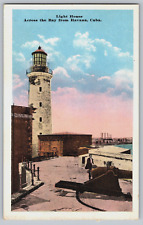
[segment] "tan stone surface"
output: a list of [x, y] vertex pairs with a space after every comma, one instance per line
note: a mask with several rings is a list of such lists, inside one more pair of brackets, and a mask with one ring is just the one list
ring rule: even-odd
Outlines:
[[[17, 211], [24, 211], [22, 210], [31, 211], [97, 211], [87, 207], [78, 202], [75, 197], [75, 191], [69, 190], [67, 189], [55, 188], [55, 183], [61, 180], [65, 180], [69, 181], [80, 182], [82, 183], [88, 180], [88, 175], [87, 171], [83, 168], [79, 166], [79, 157], [60, 157], [53, 159], [49, 160], [35, 163], [37, 164], [35, 165], [40, 167], [40, 179], [45, 183], [44, 185], [27, 196], [19, 202], [12, 206], [12, 210]], [[130, 211], [132, 208], [132, 202], [125, 201], [122, 197], [111, 197], [104, 195], [84, 192], [86, 193], [81, 194], [81, 199], [88, 204], [108, 211]], [[132, 191], [132, 183], [128, 181], [120, 180], [119, 182], [123, 192], [126, 193]]]
[[[48, 73], [42, 72], [33, 72], [29, 74], [28, 73], [29, 80], [33, 79], [31, 80], [33, 81], [29, 82], [30, 89], [29, 90], [29, 105], [31, 105], [32, 104], [34, 108], [36, 108], [35, 112], [33, 114], [32, 133], [32, 153], [33, 157], [39, 156], [38, 155], [38, 136], [40, 133], [45, 135], [46, 134], [51, 134], [52, 132], [52, 122], [51, 103], [51, 81], [52, 75]], [[42, 106], [40, 108], [39, 103], [42, 102]], [[39, 121], [39, 118], [42, 117], [42, 122]], [[42, 89], [42, 91], [39, 90], [40, 86]]]

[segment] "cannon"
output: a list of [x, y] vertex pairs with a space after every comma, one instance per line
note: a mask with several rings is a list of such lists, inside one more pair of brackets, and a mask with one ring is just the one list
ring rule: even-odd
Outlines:
[[113, 166], [108, 166], [110, 167], [99, 167], [93, 168], [91, 172], [92, 178], [95, 178], [100, 176], [100, 175], [104, 174], [109, 170], [113, 171], [115, 175], [117, 175], [118, 178], [123, 178], [121, 179], [125, 178], [128, 179], [132, 179], [132, 171], [125, 170], [121, 170]]
[[60, 180], [59, 182], [55, 184], [55, 187], [62, 188], [70, 189], [75, 190], [75, 191], [80, 193], [87, 192], [91, 192], [96, 193], [103, 194], [111, 196], [124, 196], [127, 200], [131, 200], [132, 198], [133, 197], [129, 194], [124, 194], [121, 189], [118, 181], [118, 177], [114, 172], [113, 170], [108, 170], [106, 169], [105, 173], [103, 173], [97, 177], [94, 178], [87, 181], [83, 183], [81, 183], [66, 181]]

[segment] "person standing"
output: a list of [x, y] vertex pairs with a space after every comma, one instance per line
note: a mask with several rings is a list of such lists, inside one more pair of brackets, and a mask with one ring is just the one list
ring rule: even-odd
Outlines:
[[89, 155], [89, 159], [88, 157], [85, 169], [88, 169], [89, 177], [90, 180], [91, 178], [91, 174], [92, 166], [94, 162], [93, 161], [92, 155], [90, 153]]

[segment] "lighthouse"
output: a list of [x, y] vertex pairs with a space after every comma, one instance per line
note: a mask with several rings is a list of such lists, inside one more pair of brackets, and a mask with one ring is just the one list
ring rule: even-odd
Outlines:
[[38, 135], [44, 135], [51, 134], [52, 132], [52, 125], [51, 104], [51, 86], [52, 70], [49, 69], [47, 65], [47, 53], [39, 46], [37, 50], [33, 52], [32, 53], [32, 65], [29, 71], [27, 71], [27, 75], [29, 79], [29, 91], [28, 95], [29, 99], [29, 106], [33, 108], [34, 110], [33, 114], [32, 133], [32, 156], [33, 158], [38, 156]]

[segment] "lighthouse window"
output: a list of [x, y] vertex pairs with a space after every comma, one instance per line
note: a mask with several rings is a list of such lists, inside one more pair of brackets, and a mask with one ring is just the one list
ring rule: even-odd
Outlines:
[[42, 55], [41, 59], [42, 61], [42, 65], [46, 66], [46, 55]]
[[46, 66], [46, 55], [40, 53], [36, 53], [35, 55], [34, 53], [34, 63], [35, 65], [39, 65]]
[[42, 122], [42, 117], [41, 118], [40, 116], [39, 121]]
[[42, 107], [42, 102], [39, 102], [39, 106]]
[[39, 92], [42, 92], [42, 87], [39, 87]]

